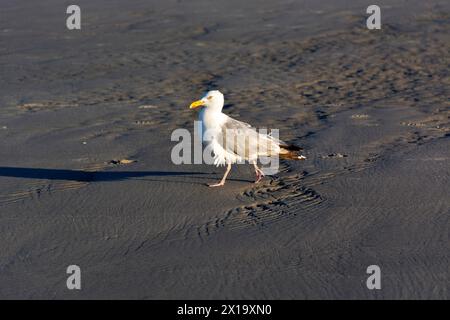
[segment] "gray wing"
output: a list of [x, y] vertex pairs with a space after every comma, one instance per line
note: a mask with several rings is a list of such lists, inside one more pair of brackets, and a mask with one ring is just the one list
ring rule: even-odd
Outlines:
[[227, 116], [226, 120], [222, 126], [221, 136], [223, 143], [222, 145], [226, 151], [234, 154], [246, 160], [255, 160], [260, 156], [274, 156], [280, 152], [280, 144], [284, 144], [278, 139], [270, 135], [262, 130], [258, 131], [248, 123], [242, 122]]

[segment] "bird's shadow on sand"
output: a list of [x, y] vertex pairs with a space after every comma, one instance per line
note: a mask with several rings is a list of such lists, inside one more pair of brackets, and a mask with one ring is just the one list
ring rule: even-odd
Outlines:
[[[195, 175], [214, 175], [214, 173], [191, 172], [183, 171], [91, 171], [63, 169], [31, 168], [13, 167], [0, 167], [0, 177], [26, 178], [33, 179], [56, 180], [64, 180], [84, 182], [117, 181], [135, 178], [182, 176], [196, 176], [195, 179], [213, 179], [213, 177], [199, 177]], [[158, 181], [162, 180], [145, 179], [141, 180]]]

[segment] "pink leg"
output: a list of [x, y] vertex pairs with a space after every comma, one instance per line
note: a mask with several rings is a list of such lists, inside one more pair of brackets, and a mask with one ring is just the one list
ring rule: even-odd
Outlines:
[[214, 187], [223, 186], [225, 183], [225, 181], [231, 169], [231, 164], [228, 164], [226, 171], [223, 177], [219, 183], [212, 184], [208, 184], [209, 187]]
[[255, 169], [256, 177], [255, 183], [256, 183], [260, 182], [263, 177], [265, 176], [262, 170], [257, 166], [256, 162], [253, 163]]

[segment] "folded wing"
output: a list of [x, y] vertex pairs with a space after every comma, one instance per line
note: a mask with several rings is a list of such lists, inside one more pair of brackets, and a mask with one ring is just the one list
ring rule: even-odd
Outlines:
[[232, 163], [244, 160], [251, 161], [249, 162], [256, 161], [258, 157], [269, 157], [278, 155], [280, 152], [280, 144], [283, 145], [284, 143], [275, 137], [271, 136], [267, 131], [261, 130], [259, 132], [249, 124], [227, 117], [216, 134], [216, 141], [212, 141], [213, 152], [217, 157], [217, 164], [224, 164], [230, 162]]

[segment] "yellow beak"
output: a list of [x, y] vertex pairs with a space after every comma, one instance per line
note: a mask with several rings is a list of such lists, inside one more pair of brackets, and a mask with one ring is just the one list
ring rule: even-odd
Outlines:
[[204, 105], [204, 101], [200, 100], [193, 102], [190, 106], [189, 108], [192, 109], [199, 107]]

